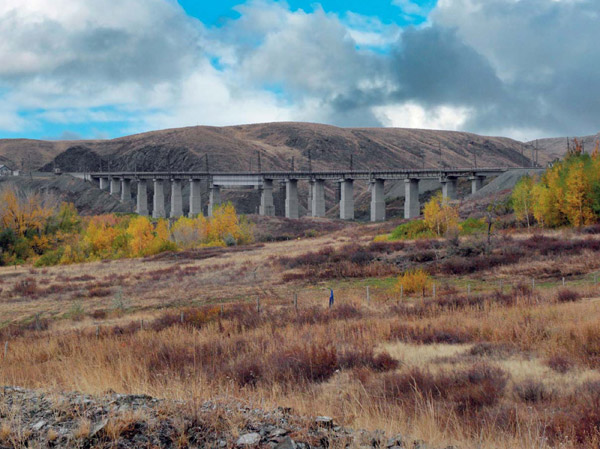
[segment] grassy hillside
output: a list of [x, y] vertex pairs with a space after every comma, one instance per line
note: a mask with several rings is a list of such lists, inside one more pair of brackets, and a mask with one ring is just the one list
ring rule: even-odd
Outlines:
[[[527, 151], [524, 144], [507, 138], [489, 137], [459, 132], [407, 129], [377, 128], [344, 128], [308, 123], [270, 123], [217, 128], [201, 126], [150, 132], [111, 140], [54, 142], [23, 140], [0, 140], [0, 155], [18, 165], [21, 159], [35, 168], [49, 164], [55, 156], [72, 147], [80, 148], [57, 161], [64, 171], [98, 170], [101, 158], [107, 168], [148, 170], [167, 169], [205, 169], [205, 154], [209, 155], [210, 169], [224, 171], [257, 169], [257, 151], [261, 151], [262, 169], [290, 169], [292, 157], [297, 168], [307, 168], [309, 152], [313, 161], [313, 169], [349, 167], [352, 154], [355, 168], [409, 168], [451, 166], [472, 166], [475, 160], [482, 166], [520, 166], [530, 164], [522, 154]], [[46, 166], [47, 171], [53, 168], [51, 164]]]

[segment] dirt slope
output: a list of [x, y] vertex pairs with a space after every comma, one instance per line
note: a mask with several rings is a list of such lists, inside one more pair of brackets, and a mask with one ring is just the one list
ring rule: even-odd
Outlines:
[[0, 156], [17, 161], [24, 154], [40, 154], [32, 159], [51, 171], [53, 157], [74, 146], [78, 150], [63, 154], [56, 163], [65, 171], [97, 170], [103, 162], [103, 168], [120, 169], [157, 170], [161, 169], [188, 170], [205, 168], [205, 154], [209, 155], [210, 169], [224, 171], [257, 169], [257, 151], [261, 152], [262, 169], [290, 169], [292, 157], [296, 168], [307, 168], [309, 152], [313, 162], [313, 169], [349, 167], [352, 154], [355, 168], [408, 168], [450, 166], [472, 166], [476, 157], [478, 166], [522, 166], [530, 163], [521, 153], [526, 151], [525, 144], [507, 138], [489, 137], [460, 132], [388, 128], [344, 128], [308, 123], [269, 123], [228, 127], [208, 127], [202, 126], [156, 131], [104, 141], [88, 141], [50, 142], [23, 140], [0, 140]]
[[[540, 151], [540, 164], [542, 161], [542, 156], [545, 161], [551, 161], [557, 158], [562, 158], [565, 154], [567, 150], [567, 137], [560, 137], [558, 138], [554, 138], [540, 139], [536, 141], [528, 142], [529, 145], [535, 145], [536, 143]], [[597, 141], [600, 141], [600, 132], [594, 135], [576, 137], [578, 140], [584, 144], [584, 148], [587, 152], [591, 152], [595, 147]], [[570, 144], [573, 145], [573, 137], [569, 137]]]

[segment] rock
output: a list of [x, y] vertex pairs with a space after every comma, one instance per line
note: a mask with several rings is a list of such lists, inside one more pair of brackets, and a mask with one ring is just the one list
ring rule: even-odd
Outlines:
[[260, 441], [262, 436], [258, 433], [255, 432], [251, 433], [245, 434], [239, 437], [236, 443], [237, 446], [250, 446], [257, 445]]
[[288, 436], [287, 436], [281, 440], [275, 447], [274, 449], [297, 449], [297, 447], [294, 441]]
[[274, 438], [284, 436], [288, 434], [289, 432], [288, 430], [281, 428], [277, 428], [273, 430], [272, 430], [269, 435], [270, 438]]
[[108, 423], [108, 419], [103, 419], [97, 423], [93, 426], [90, 433], [90, 437], [94, 437], [96, 435], [104, 429]]
[[403, 438], [401, 434], [398, 434], [393, 437], [389, 439], [386, 445], [387, 448], [398, 447], [403, 447]]
[[40, 431], [46, 424], [46, 421], [42, 420], [41, 420], [36, 423], [36, 424], [32, 426], [32, 430], [38, 432], [36, 431]]
[[332, 418], [327, 416], [318, 416], [315, 421], [317, 425], [317, 426], [327, 428], [333, 428], [334, 424]]

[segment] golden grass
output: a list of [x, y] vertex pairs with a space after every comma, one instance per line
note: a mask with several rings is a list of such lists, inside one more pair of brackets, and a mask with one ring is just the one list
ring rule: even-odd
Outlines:
[[[261, 248], [205, 260], [159, 261], [126, 260], [34, 270], [23, 268], [0, 268], [0, 315], [4, 323], [30, 320], [37, 314], [55, 319], [49, 329], [10, 339], [6, 359], [0, 345], [0, 383], [49, 390], [75, 390], [97, 395], [112, 391], [174, 399], [195, 405], [204, 400], [239, 400], [253, 407], [291, 407], [300, 415], [331, 415], [341, 422], [357, 428], [382, 429], [390, 434], [399, 432], [441, 447], [454, 443], [463, 448], [551, 447], [552, 442], [541, 437], [556, 410], [586, 382], [599, 381], [600, 345], [598, 286], [588, 284], [576, 287], [585, 299], [561, 305], [555, 301], [559, 279], [553, 278], [554, 286], [537, 289], [533, 295], [518, 294], [514, 305], [503, 306], [491, 300], [475, 306], [432, 307], [421, 314], [412, 313], [421, 305], [421, 298], [403, 298], [404, 309], [397, 307], [399, 299], [382, 279], [371, 283], [371, 303], [366, 304], [365, 280], [324, 282], [316, 285], [282, 283], [282, 270], [274, 262], [277, 257], [299, 255], [326, 245], [337, 247], [348, 243], [350, 238], [337, 234], [312, 239], [273, 243]], [[396, 401], [373, 393], [386, 374], [361, 364], [329, 373], [318, 381], [297, 380], [277, 365], [312, 347], [333, 347], [340, 355], [346, 350], [361, 348], [389, 354], [401, 365], [390, 373], [399, 376], [418, 368], [433, 373], [461, 372], [483, 362], [507, 372], [508, 382], [498, 403], [467, 417], [443, 402], [415, 391], [409, 402]], [[456, 286], [464, 296], [466, 283], [472, 284], [472, 295], [491, 293], [500, 279], [527, 278], [528, 264], [515, 264], [469, 278], [437, 278], [436, 285]], [[469, 341], [461, 344], [428, 344], [391, 338], [394, 330], [402, 327], [414, 330], [416, 336], [428, 329], [461, 332]], [[167, 311], [193, 313], [194, 307], [223, 303], [225, 315], [221, 319], [219, 307], [201, 313], [211, 318], [193, 325], [170, 325], [155, 331], [152, 327]], [[76, 286], [71, 290], [27, 299], [8, 294], [18, 281], [31, 277], [41, 286], [55, 284]], [[551, 401], [541, 405], [524, 403], [514, 389], [533, 378], [554, 394]], [[534, 263], [535, 271], [573, 266], [584, 272], [597, 267], [590, 254]], [[237, 303], [253, 304], [259, 296], [264, 317], [254, 323], [251, 311], [241, 318], [233, 312]], [[112, 294], [104, 297], [84, 297], [88, 284], [107, 282]], [[555, 356], [567, 357], [574, 367], [562, 374], [548, 367], [548, 359]], [[240, 374], [253, 361], [263, 372], [256, 382], [240, 382]], [[127, 419], [109, 422], [105, 431], [115, 439], [129, 425]], [[87, 316], [78, 322], [62, 317], [79, 300]], [[322, 320], [341, 306], [352, 306], [358, 313]], [[490, 418], [488, 411], [503, 417], [517, 416], [514, 428]], [[473, 355], [479, 341], [493, 345], [491, 354]], [[333, 311], [326, 310], [329, 286], [335, 287], [336, 305]], [[14, 438], [10, 424], [2, 422], [0, 440]], [[299, 315], [308, 314], [307, 320], [296, 319], [291, 300], [298, 293]], [[229, 416], [226, 426], [235, 433], [244, 424]], [[83, 418], [78, 432], [83, 439], [91, 430]], [[553, 441], [565, 448], [578, 447], [574, 442]], [[94, 309], [107, 312], [96, 319], [88, 316]], [[507, 347], [506, 352], [493, 353], [495, 347]], [[309, 363], [327, 363], [316, 356]], [[371, 237], [358, 235], [356, 239], [366, 242]], [[437, 296], [451, 295], [440, 288]], [[93, 280], [72, 280], [87, 275]], [[119, 325], [123, 333], [112, 332]], [[211, 348], [221, 348], [222, 352], [211, 352]]]

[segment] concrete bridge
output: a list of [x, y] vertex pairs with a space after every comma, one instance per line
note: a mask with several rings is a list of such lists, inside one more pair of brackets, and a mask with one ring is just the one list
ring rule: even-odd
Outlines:
[[171, 194], [171, 209], [168, 217], [175, 218], [183, 215], [182, 183], [189, 182], [190, 190], [189, 215], [194, 216], [203, 212], [200, 195], [200, 184], [203, 180], [208, 182], [209, 192], [208, 215], [212, 215], [213, 208], [221, 203], [221, 190], [232, 187], [253, 186], [261, 191], [260, 215], [275, 216], [273, 197], [273, 181], [285, 182], [286, 187], [285, 206], [285, 217], [295, 219], [299, 218], [298, 181], [309, 182], [309, 209], [312, 217], [325, 217], [325, 182], [336, 182], [340, 184], [340, 219], [354, 220], [354, 181], [364, 180], [370, 183], [371, 201], [371, 221], [385, 221], [384, 182], [405, 180], [405, 197], [404, 214], [405, 218], [414, 218], [420, 215], [419, 192], [419, 182], [423, 179], [436, 179], [441, 183], [443, 196], [452, 200], [457, 199], [457, 183], [459, 178], [466, 178], [471, 181], [472, 193], [480, 189], [486, 177], [498, 175], [508, 170], [507, 168], [469, 168], [465, 169], [426, 169], [369, 171], [361, 170], [339, 171], [281, 171], [254, 173], [162, 172], [104, 172], [88, 173], [83, 177], [87, 180], [99, 183], [100, 188], [109, 190], [112, 195], [120, 196], [122, 202], [130, 202], [132, 198], [132, 183], [136, 183], [137, 191], [137, 203], [136, 212], [141, 215], [149, 215], [148, 204], [148, 182], [152, 181], [154, 189], [152, 217], [157, 218], [167, 218], [165, 207], [165, 184], [170, 182]]

